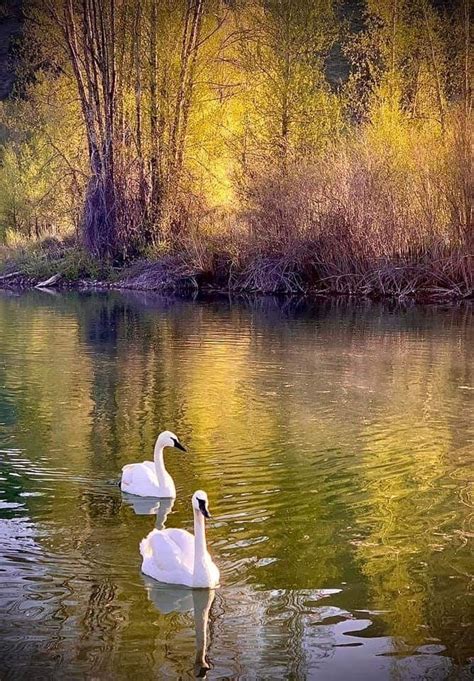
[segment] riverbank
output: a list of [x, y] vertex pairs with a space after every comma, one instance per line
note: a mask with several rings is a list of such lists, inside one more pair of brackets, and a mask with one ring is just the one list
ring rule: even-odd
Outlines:
[[455, 253], [439, 253], [403, 261], [380, 261], [376, 263], [353, 263], [346, 273], [318, 260], [315, 243], [298, 244], [297, 248], [264, 252], [260, 250], [241, 252], [237, 256], [221, 245], [198, 252], [192, 249], [165, 253], [159, 258], [139, 259], [129, 264], [118, 266], [96, 262], [76, 246], [49, 239], [42, 244], [26, 249], [4, 249], [0, 254], [0, 289], [52, 288], [57, 289], [97, 290], [120, 289], [184, 293], [201, 292], [216, 292], [275, 295], [339, 295], [375, 299], [413, 300], [420, 302], [467, 300], [474, 297], [473, 257]]

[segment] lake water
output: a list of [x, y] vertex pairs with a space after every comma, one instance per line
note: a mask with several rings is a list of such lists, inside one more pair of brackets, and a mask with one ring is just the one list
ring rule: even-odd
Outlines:
[[[205, 672], [195, 661], [197, 647], [207, 646], [210, 679], [315, 679], [320, 680], [473, 679], [472, 553], [473, 401], [474, 334], [471, 308], [413, 307], [407, 309], [329, 301], [308, 303], [262, 299], [254, 301], [188, 301], [147, 294], [63, 294], [0, 292], [0, 676], [2, 681], [26, 679], [186, 679]], [[166, 427], [176, 432], [189, 451], [166, 450], [165, 457], [179, 496], [166, 518], [167, 526], [192, 529], [191, 494], [200, 487], [207, 491], [213, 516], [208, 525], [208, 548], [221, 569], [222, 585], [214, 594], [161, 586], [141, 576], [138, 543], [158, 522], [148, 505], [123, 498], [117, 484], [123, 464], [151, 458], [155, 436]], [[206, 615], [209, 621], [207, 641], [202, 640]]]

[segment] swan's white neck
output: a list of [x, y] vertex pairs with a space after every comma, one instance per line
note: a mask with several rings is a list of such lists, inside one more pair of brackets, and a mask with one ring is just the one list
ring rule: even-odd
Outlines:
[[158, 442], [156, 442], [154, 450], [154, 459], [155, 469], [159, 487], [166, 487], [166, 476], [167, 472], [165, 468], [164, 461], [163, 452], [164, 448], [158, 445]]
[[204, 517], [199, 510], [193, 509], [194, 515], [194, 535], [195, 539], [194, 562], [194, 574], [200, 571], [204, 565], [207, 554], [207, 549], [205, 529], [205, 522]]

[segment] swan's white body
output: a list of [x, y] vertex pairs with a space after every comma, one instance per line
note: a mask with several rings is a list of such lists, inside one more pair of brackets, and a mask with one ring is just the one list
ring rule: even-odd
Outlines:
[[121, 486], [122, 491], [139, 496], [147, 497], [176, 498], [176, 491], [173, 479], [162, 464], [162, 475], [159, 477], [157, 472], [155, 462], [145, 461], [145, 462], [134, 464], [129, 464], [123, 467]]
[[207, 497], [204, 492], [198, 491], [193, 496], [194, 530], [194, 536], [185, 530], [179, 529], [152, 530], [140, 543], [140, 551], [143, 558], [142, 565], [142, 572], [158, 581], [170, 584], [178, 584], [193, 588], [214, 588], [218, 586], [220, 575], [218, 570], [207, 550], [206, 541], [204, 516], [199, 507], [198, 501], [207, 503]]
[[171, 476], [166, 470], [164, 463], [163, 451], [166, 446], [182, 448], [174, 434], [168, 431], [161, 433], [156, 442], [154, 450], [154, 461], [145, 461], [141, 463], [129, 464], [122, 468], [121, 489], [124, 492], [143, 497], [176, 498], [176, 493], [175, 485]]

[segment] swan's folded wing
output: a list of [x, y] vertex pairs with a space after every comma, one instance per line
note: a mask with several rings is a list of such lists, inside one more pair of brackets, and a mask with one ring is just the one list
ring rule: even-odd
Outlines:
[[122, 472], [121, 487], [123, 491], [127, 491], [127, 489], [141, 485], [150, 485], [148, 484], [156, 485], [156, 474], [152, 462], [142, 462], [144, 463], [128, 464], [122, 468]]
[[183, 530], [176, 529], [164, 530], [158, 530], [154, 529], [140, 544], [140, 551], [144, 559], [152, 560], [157, 569], [164, 572], [168, 572], [174, 568], [192, 569], [194, 554], [194, 538], [190, 534]]
[[192, 570], [194, 561], [194, 536], [185, 530], [179, 529], [171, 528], [166, 531], [168, 536], [174, 544], [178, 546], [180, 553], [182, 562]]

